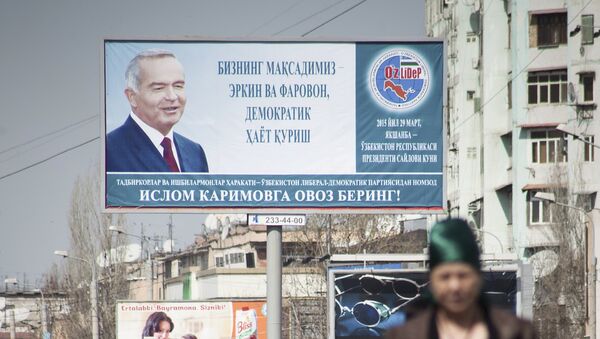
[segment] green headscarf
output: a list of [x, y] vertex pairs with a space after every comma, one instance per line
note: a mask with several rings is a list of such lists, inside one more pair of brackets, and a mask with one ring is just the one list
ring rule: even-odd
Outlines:
[[430, 233], [429, 252], [429, 259], [430, 271], [439, 264], [451, 262], [460, 262], [472, 265], [477, 270], [481, 270], [480, 253], [475, 236], [467, 223], [462, 219], [447, 219], [437, 223], [432, 228]]

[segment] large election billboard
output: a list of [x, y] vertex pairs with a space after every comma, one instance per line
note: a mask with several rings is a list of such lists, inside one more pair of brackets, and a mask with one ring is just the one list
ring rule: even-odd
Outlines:
[[266, 338], [266, 301], [241, 301], [213, 301], [201, 302], [197, 301], [159, 302], [144, 302], [122, 301], [118, 302], [116, 308], [116, 339], [149, 338], [191, 339], [209, 338], [222, 339], [255, 339]]
[[104, 208], [110, 211], [200, 210], [205, 212], [231, 210], [315, 212], [336, 210], [349, 212], [418, 211], [441, 211], [444, 207], [445, 160], [444, 123], [444, 44], [440, 40], [367, 42], [219, 41], [154, 41], [104, 40], [104, 115], [103, 134]]

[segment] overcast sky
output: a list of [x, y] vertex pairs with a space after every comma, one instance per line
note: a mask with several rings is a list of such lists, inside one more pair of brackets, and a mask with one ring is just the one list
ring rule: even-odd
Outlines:
[[[112, 0], [92, 1], [70, 0], [28, 0], [20, 1], [0, 0], [0, 127], [0, 278], [17, 277], [22, 281], [24, 273], [31, 284], [60, 259], [52, 254], [55, 249], [67, 249], [69, 244], [67, 219], [71, 194], [75, 179], [95, 170], [100, 158], [101, 67], [101, 57], [103, 38], [150, 38], [154, 39], [183, 37], [206, 38], [280, 39], [304, 37], [307, 41], [315, 39], [395, 39], [424, 37], [424, 2], [411, 0], [291, 0], [218, 1], [190, 0], [169, 1], [159, 0]], [[179, 246], [189, 245], [198, 231], [204, 215], [174, 215], [174, 234]], [[142, 223], [146, 226], [146, 234], [167, 235], [168, 215], [128, 215], [129, 228], [137, 234]]]

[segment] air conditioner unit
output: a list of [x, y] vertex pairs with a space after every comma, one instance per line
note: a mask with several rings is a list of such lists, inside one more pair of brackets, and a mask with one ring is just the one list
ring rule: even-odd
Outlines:
[[450, 5], [454, 4], [456, 0], [443, 0], [445, 5]]

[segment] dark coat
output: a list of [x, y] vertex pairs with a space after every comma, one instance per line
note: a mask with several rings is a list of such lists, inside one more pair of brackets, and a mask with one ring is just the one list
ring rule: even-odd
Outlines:
[[[520, 319], [508, 312], [494, 307], [489, 307], [489, 318], [497, 333], [499, 339], [533, 339], [537, 337], [533, 328], [530, 322]], [[418, 314], [413, 318], [408, 321], [402, 326], [392, 329], [385, 334], [385, 339], [430, 339], [429, 333], [431, 329], [432, 317], [434, 313], [435, 309], [431, 307]]]
[[[130, 116], [124, 124], [108, 134], [106, 140], [106, 172], [170, 172], [168, 165], [162, 156], [145, 133], [135, 122]], [[177, 133], [173, 133], [173, 142], [177, 150], [178, 158], [181, 172], [208, 172], [208, 166], [205, 154], [203, 148], [198, 144], [188, 139]]]

